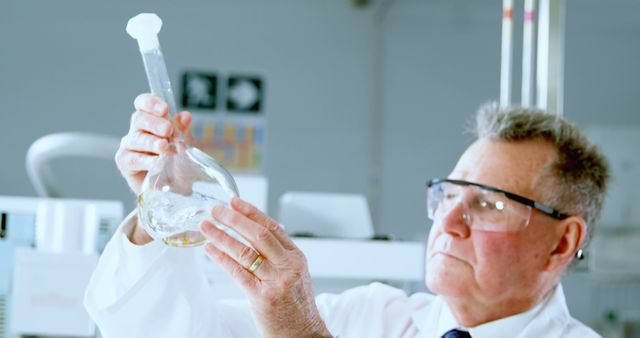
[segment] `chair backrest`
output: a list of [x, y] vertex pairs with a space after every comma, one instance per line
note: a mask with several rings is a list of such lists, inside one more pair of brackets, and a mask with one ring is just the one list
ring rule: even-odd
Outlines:
[[291, 235], [309, 235], [321, 237], [351, 238], [368, 239], [373, 237], [374, 231], [367, 201], [365, 196], [356, 194], [303, 192], [286, 192], [279, 200], [279, 221]]
[[108, 159], [112, 161], [120, 143], [120, 139], [112, 136], [87, 133], [57, 133], [44, 136], [35, 141], [30, 147], [27, 153], [26, 160], [26, 166], [28, 175], [39, 197], [62, 197], [56, 184], [50, 169], [50, 163], [55, 160], [67, 157], [78, 157], [102, 159]]

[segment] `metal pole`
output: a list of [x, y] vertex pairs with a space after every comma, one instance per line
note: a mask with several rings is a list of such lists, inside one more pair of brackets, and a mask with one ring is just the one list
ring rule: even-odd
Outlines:
[[524, 7], [523, 40], [522, 65], [522, 81], [521, 102], [522, 106], [527, 107], [532, 105], [533, 62], [534, 54], [535, 16], [535, 0], [525, 0]]
[[502, 25], [501, 63], [500, 94], [500, 106], [503, 107], [509, 106], [511, 102], [511, 85], [512, 55], [513, 31], [513, 0], [503, 0]]
[[541, 0], [539, 8], [539, 21], [537, 59], [537, 86], [536, 90], [538, 107], [547, 111], [547, 112], [562, 115], [563, 111], [564, 61], [564, 34], [565, 0]]

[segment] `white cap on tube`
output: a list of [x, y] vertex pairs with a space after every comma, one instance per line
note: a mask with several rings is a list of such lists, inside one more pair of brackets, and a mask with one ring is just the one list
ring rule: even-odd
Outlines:
[[133, 38], [137, 40], [141, 52], [151, 51], [159, 48], [159, 41], [157, 36], [162, 26], [162, 21], [155, 13], [141, 13], [129, 20], [126, 29], [127, 33]]

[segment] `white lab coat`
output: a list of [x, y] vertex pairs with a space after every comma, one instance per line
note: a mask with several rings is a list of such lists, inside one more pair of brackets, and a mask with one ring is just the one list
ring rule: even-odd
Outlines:
[[[85, 297], [85, 306], [105, 338], [179, 337], [190, 338], [232, 337], [247, 338], [261, 337], [247, 301], [214, 301], [211, 289], [195, 257], [196, 250], [172, 249], [156, 242], [141, 246], [131, 244], [126, 235], [131, 222], [129, 217], [108, 244], [91, 279]], [[383, 338], [439, 338], [437, 331], [445, 305], [441, 298], [425, 293], [420, 293], [408, 296], [401, 290], [379, 283], [373, 283], [367, 286], [355, 288], [338, 295], [322, 294], [315, 299], [321, 315], [332, 334], [344, 338], [352, 337]], [[555, 290], [523, 326], [518, 328], [519, 334], [507, 334], [506, 337], [529, 338], [552, 337], [582, 338], [599, 337], [596, 333], [571, 317], [567, 309], [562, 289], [559, 284]]]

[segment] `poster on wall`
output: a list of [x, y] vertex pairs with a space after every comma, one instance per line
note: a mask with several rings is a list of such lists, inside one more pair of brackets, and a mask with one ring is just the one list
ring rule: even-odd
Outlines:
[[261, 77], [252, 75], [222, 75], [206, 71], [195, 71], [191, 70], [183, 73], [182, 80], [182, 99], [183, 109], [190, 110], [194, 118], [192, 125], [193, 145], [215, 158], [218, 162], [231, 171], [252, 174], [260, 174], [264, 172], [265, 154], [265, 143], [264, 82]]
[[194, 145], [214, 158], [229, 170], [237, 172], [250, 173], [262, 173], [264, 165], [264, 156], [265, 144], [264, 140], [265, 130], [263, 121], [240, 120], [234, 119], [213, 119], [206, 116], [194, 115], [192, 132], [194, 137]]

